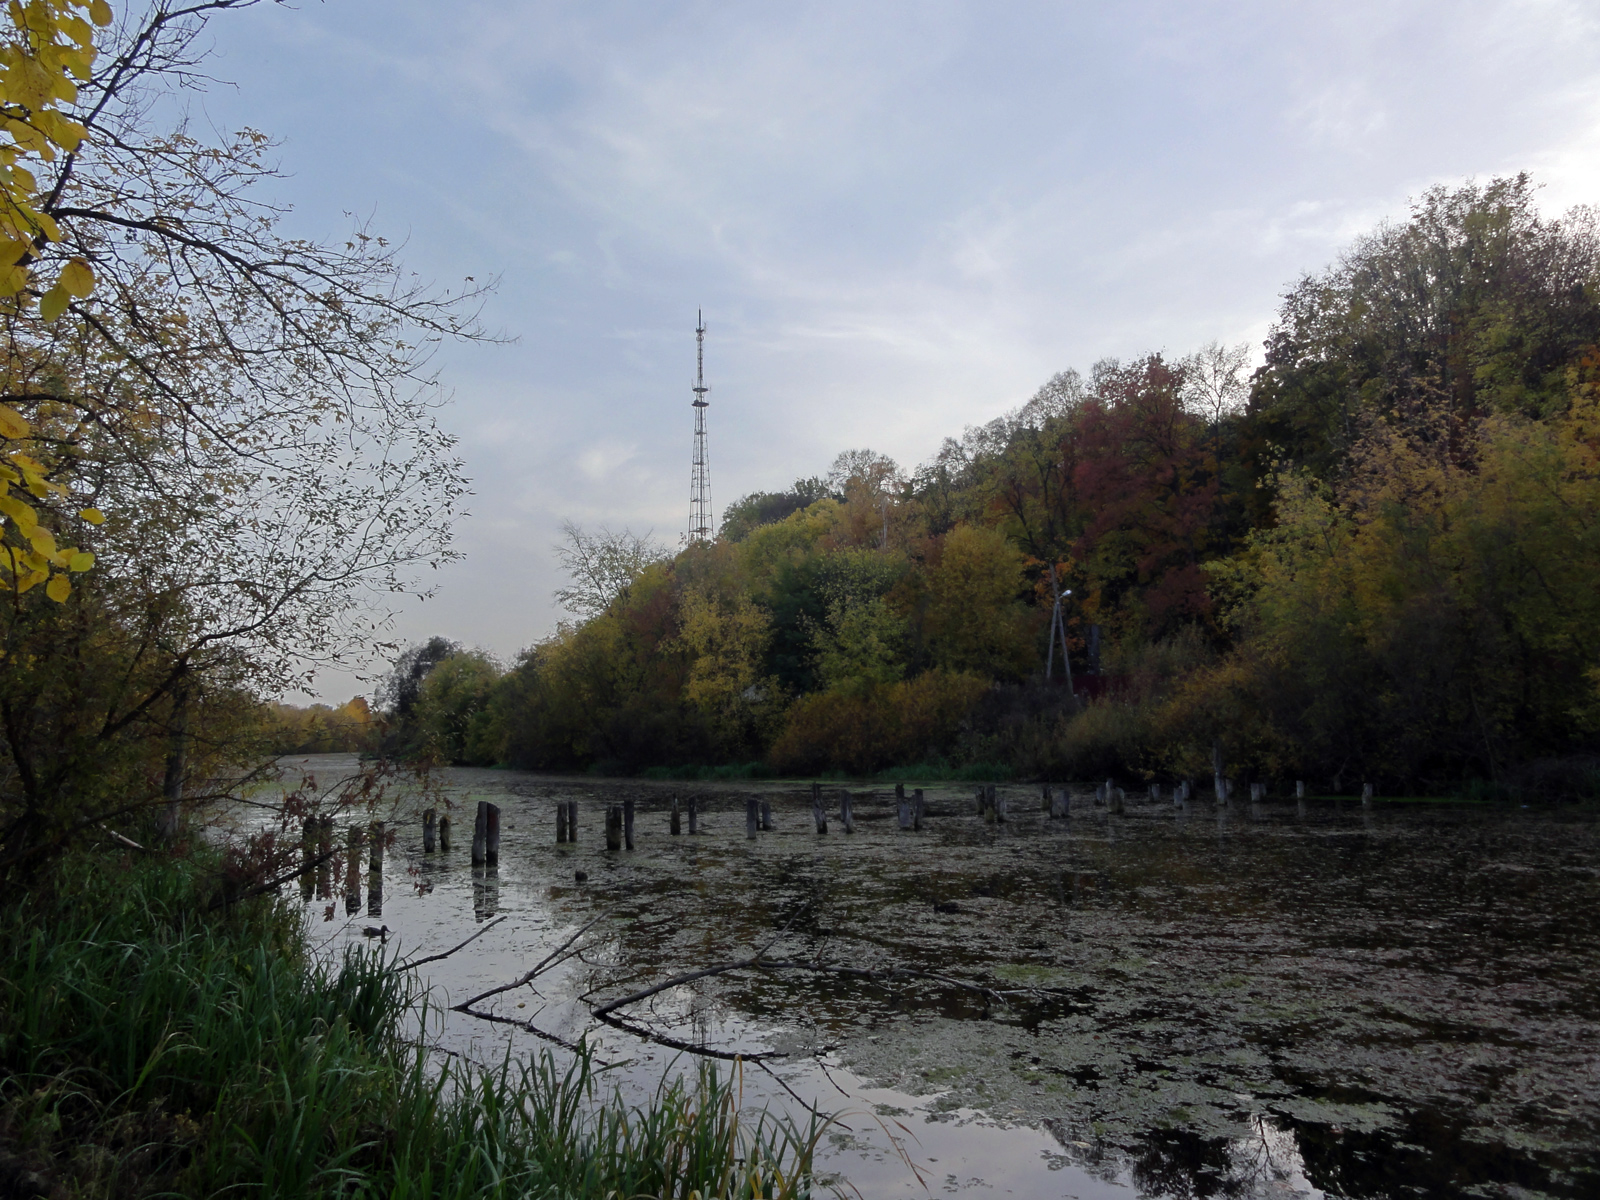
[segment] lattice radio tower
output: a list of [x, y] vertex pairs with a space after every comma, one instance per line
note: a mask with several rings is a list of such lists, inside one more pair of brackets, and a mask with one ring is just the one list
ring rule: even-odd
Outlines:
[[691, 492], [691, 511], [688, 536], [690, 542], [711, 540], [714, 521], [710, 491], [706, 420], [706, 410], [709, 405], [706, 395], [710, 389], [704, 384], [703, 368], [705, 327], [702, 312], [697, 310], [697, 374], [692, 405], [695, 411], [695, 422]]

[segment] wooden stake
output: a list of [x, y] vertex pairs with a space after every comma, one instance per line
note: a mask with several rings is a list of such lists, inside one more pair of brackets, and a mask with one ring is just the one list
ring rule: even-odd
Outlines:
[[853, 834], [855, 830], [853, 818], [853, 802], [851, 792], [846, 789], [841, 792], [841, 823], [846, 834]]
[[451, 819], [447, 813], [439, 818], [439, 838], [441, 852], [449, 853], [451, 846]]
[[1304, 781], [1296, 781], [1296, 799], [1302, 801], [1306, 798], [1306, 786]]
[[813, 784], [813, 813], [815, 826], [817, 834], [826, 834], [828, 830], [826, 810], [822, 798], [820, 784]]
[[436, 810], [430, 807], [423, 812], [423, 843], [424, 853], [434, 853], [436, 846], [436, 835], [437, 817]]
[[485, 860], [486, 864], [497, 864], [500, 845], [500, 810], [497, 804], [487, 803], [485, 807], [486, 817]]
[[385, 822], [374, 822], [371, 828], [369, 858], [369, 871], [381, 873], [383, 869], [385, 842]]
[[471, 850], [471, 861], [473, 865], [483, 865], [486, 861], [486, 848], [488, 819], [487, 814], [487, 801], [477, 801]]
[[671, 836], [679, 836], [681, 832], [679, 800], [676, 794], [672, 798], [669, 823], [669, 831]]
[[578, 839], [578, 808], [576, 799], [567, 801], [568, 817], [567, 822], [569, 843], [576, 843]]
[[607, 808], [604, 828], [606, 847], [608, 852], [620, 851], [622, 847], [622, 811], [620, 805], [612, 805]]
[[753, 796], [746, 798], [746, 827], [747, 839], [753, 840], [758, 836], [760, 818], [758, 800]]
[[556, 843], [561, 844], [568, 842], [568, 816], [566, 802], [558, 801], [556, 805]]
[[624, 844], [626, 850], [630, 852], [635, 850], [634, 833], [635, 811], [635, 801], [630, 798], [624, 800], [622, 808]]
[[760, 816], [761, 830], [770, 832], [774, 830], [774, 825], [772, 819], [770, 802], [763, 800], [760, 804]]

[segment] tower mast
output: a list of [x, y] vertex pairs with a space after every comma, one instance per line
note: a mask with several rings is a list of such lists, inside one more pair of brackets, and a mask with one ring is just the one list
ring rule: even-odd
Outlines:
[[710, 389], [704, 384], [704, 337], [706, 330], [703, 319], [703, 313], [697, 310], [697, 372], [692, 405], [695, 411], [695, 425], [693, 449], [693, 466], [691, 486], [691, 510], [688, 534], [689, 542], [705, 542], [711, 539], [715, 527], [710, 491], [706, 420], [706, 410], [709, 405], [706, 395]]

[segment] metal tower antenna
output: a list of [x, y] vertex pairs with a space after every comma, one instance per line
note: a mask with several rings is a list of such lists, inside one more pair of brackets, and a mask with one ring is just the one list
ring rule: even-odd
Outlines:
[[695, 411], [695, 425], [693, 449], [693, 468], [691, 486], [691, 511], [688, 535], [689, 542], [703, 542], [711, 539], [715, 527], [710, 491], [706, 420], [706, 410], [709, 405], [706, 395], [710, 389], [704, 384], [704, 337], [706, 330], [702, 313], [697, 309], [697, 372], [692, 405]]

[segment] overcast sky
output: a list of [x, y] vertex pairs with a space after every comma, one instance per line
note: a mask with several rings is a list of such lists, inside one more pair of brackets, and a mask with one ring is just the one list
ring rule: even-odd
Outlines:
[[[302, 0], [295, 9], [269, 4], [215, 21], [215, 74], [238, 85], [198, 100], [195, 114], [228, 128], [247, 123], [278, 136], [297, 231], [340, 236], [355, 212], [406, 244], [406, 264], [442, 283], [500, 275], [485, 321], [515, 344], [446, 348], [439, 361], [476, 496], [456, 535], [466, 560], [443, 571], [437, 596], [400, 614], [397, 634], [415, 641], [437, 632], [505, 658], [554, 629], [559, 575], [551, 549], [564, 518], [677, 540], [688, 523], [695, 310], [705, 310], [714, 505], [824, 471], [838, 450], [867, 445], [914, 467], [945, 437], [1020, 404], [1056, 370], [1156, 350], [1182, 355], [1207, 340], [1261, 342], [1283, 289], [1431, 185], [1526, 170], [1542, 183], [1548, 211], [1600, 200], [1600, 9], [1595, 4], [1461, 0], [1364, 2], [788, 3], [564, 3]], [[336, 675], [320, 686], [336, 702], [368, 686]]]

